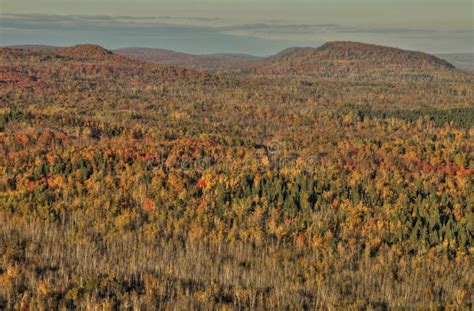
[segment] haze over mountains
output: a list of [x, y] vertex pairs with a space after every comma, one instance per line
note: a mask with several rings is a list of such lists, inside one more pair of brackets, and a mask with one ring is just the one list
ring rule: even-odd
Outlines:
[[[283, 58], [285, 62], [289, 61], [298, 66], [305, 65], [304, 60], [300, 59], [298, 63], [295, 58], [300, 58], [305, 55], [310, 58], [317, 57], [324, 57], [320, 52], [324, 50], [336, 50], [334, 56], [339, 53], [338, 57], [350, 57], [354, 60], [361, 60], [356, 57], [361, 56], [360, 52], [367, 48], [368, 55], [372, 55], [382, 61], [381, 57], [388, 61], [390, 57], [394, 60], [394, 56], [398, 58], [401, 65], [410, 65], [403, 62], [408, 61], [413, 65], [418, 66], [417, 61], [443, 64], [443, 62], [432, 57], [428, 57], [429, 54], [415, 52], [403, 53], [405, 50], [395, 49], [389, 49], [383, 50], [381, 46], [372, 45], [352, 42], [335, 42], [327, 43], [319, 48], [301, 47], [292, 47], [267, 57], [261, 57], [245, 54], [239, 54], [219, 53], [203, 55], [198, 55], [174, 51], [165, 49], [134, 47], [111, 50], [116, 54], [124, 56], [132, 59], [190, 68], [211, 70], [235, 68], [246, 68], [259, 65], [264, 60], [266, 69], [270, 71], [271, 64]], [[458, 53], [454, 54], [436, 54], [437, 57], [448, 62], [459, 69], [469, 71], [474, 71], [474, 53]], [[59, 50], [63, 47], [41, 45], [18, 45], [9, 47], [37, 51], [54, 51]]]

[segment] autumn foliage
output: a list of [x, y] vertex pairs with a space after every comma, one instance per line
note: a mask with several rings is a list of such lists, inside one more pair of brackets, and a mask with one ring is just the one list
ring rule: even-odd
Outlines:
[[[323, 54], [332, 56], [325, 62], [346, 62], [347, 67], [338, 67], [333, 76], [303, 74], [304, 62], [290, 72], [281, 69], [294, 63], [291, 55], [278, 63], [264, 64], [257, 70], [205, 72], [131, 60], [94, 46], [82, 46], [51, 52], [31, 52], [12, 49], [0, 49], [0, 309], [293, 309], [472, 308], [474, 217], [474, 149], [473, 78], [425, 54], [414, 54], [357, 45], [349, 56], [347, 44], [325, 46], [312, 61], [320, 68]], [[392, 71], [386, 80], [376, 75], [392, 60], [410, 72], [428, 71], [430, 78], [414, 79]]]

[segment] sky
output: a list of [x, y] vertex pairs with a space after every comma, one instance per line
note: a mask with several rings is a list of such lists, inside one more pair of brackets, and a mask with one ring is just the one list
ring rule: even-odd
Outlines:
[[52, 0], [0, 0], [0, 45], [27, 44], [45, 44], [63, 46], [84, 43], [98, 44], [110, 49], [134, 46], [162, 48], [197, 54], [216, 53], [245, 53], [257, 55], [269, 55], [291, 46], [318, 46], [327, 41], [345, 40], [366, 42], [434, 53], [474, 52], [474, 0], [201, 0]]

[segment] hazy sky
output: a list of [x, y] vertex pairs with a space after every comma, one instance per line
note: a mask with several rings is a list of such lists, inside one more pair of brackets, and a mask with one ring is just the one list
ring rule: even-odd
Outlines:
[[59, 45], [67, 45], [85, 42], [101, 44], [109, 48], [132, 46], [160, 47], [195, 53], [230, 52], [242, 52], [263, 55], [273, 53], [292, 45], [317, 46], [326, 41], [337, 40], [363, 41], [431, 52], [474, 52], [474, 0], [213, 0], [196, 1], [188, 0], [43, 0], [0, 0], [1, 10], [0, 37], [2, 45], [13, 44], [41, 43]]

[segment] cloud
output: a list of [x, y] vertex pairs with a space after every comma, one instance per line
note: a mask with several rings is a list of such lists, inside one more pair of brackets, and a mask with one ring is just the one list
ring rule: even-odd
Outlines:
[[95, 29], [146, 30], [168, 29], [198, 32], [211, 32], [244, 35], [280, 35], [290, 39], [291, 35], [311, 34], [316, 35], [323, 33], [369, 33], [392, 34], [417, 33], [421, 34], [436, 33], [436, 31], [423, 29], [397, 28], [382, 28], [366, 27], [331, 24], [298, 24], [284, 23], [280, 20], [276, 20], [249, 24], [223, 24], [224, 20], [217, 17], [178, 17], [168, 16], [146, 17], [116, 16], [87, 16], [69, 15], [65, 16], [33, 14], [28, 15], [16, 14], [3, 14], [1, 24], [2, 28], [21, 29], [56, 29], [60, 26], [64, 29], [87, 29], [91, 28]]
[[149, 17], [145, 16], [141, 17], [127, 16], [112, 16], [98, 15], [94, 16], [74, 15], [55, 15], [33, 14], [3, 14], [1, 24], [4, 27], [12, 26], [21, 28], [34, 27], [44, 27], [48, 28], [57, 26], [76, 27], [80, 27], [89, 24], [96, 27], [112, 27], [117, 26], [140, 27], [145, 27], [143, 28], [171, 25], [178, 26], [192, 26], [196, 27], [209, 26], [223, 20], [217, 17], [183, 17], [163, 16]]
[[[250, 41], [257, 46], [267, 45], [273, 48], [293, 44], [315, 46], [325, 41], [344, 40], [363, 41], [437, 52], [445, 51], [450, 52], [456, 49], [460, 51], [472, 50], [473, 39], [471, 30], [444, 31], [403, 27], [377, 27], [362, 25], [349, 25], [321, 23], [290, 23], [283, 20], [268, 20], [245, 24], [231, 23], [219, 17], [167, 16], [144, 17], [118, 16], [43, 15], [39, 14], [2, 14], [0, 24], [1, 30], [5, 37], [11, 41], [20, 33], [36, 32], [40, 39], [42, 35], [60, 45], [59, 39], [71, 34], [79, 35], [82, 39], [85, 33], [94, 34], [101, 40], [105, 40], [114, 47], [128, 46], [127, 42], [138, 42], [150, 47], [174, 48], [173, 46], [183, 47], [185, 51], [216, 52], [220, 51], [207, 51], [211, 46], [231, 49], [242, 49], [245, 45], [245, 49], [237, 52], [255, 53], [261, 55], [269, 52], [260, 52], [251, 47]], [[172, 46], [161, 46], [170, 42], [174, 42]], [[248, 43], [240, 45], [234, 43], [244, 41]], [[108, 38], [119, 38], [113, 42]], [[257, 44], [255, 40], [260, 40], [262, 44]], [[7, 41], [1, 44], [12, 44]], [[213, 42], [220, 39], [223, 42]], [[45, 34], [48, 30], [52, 34]]]

